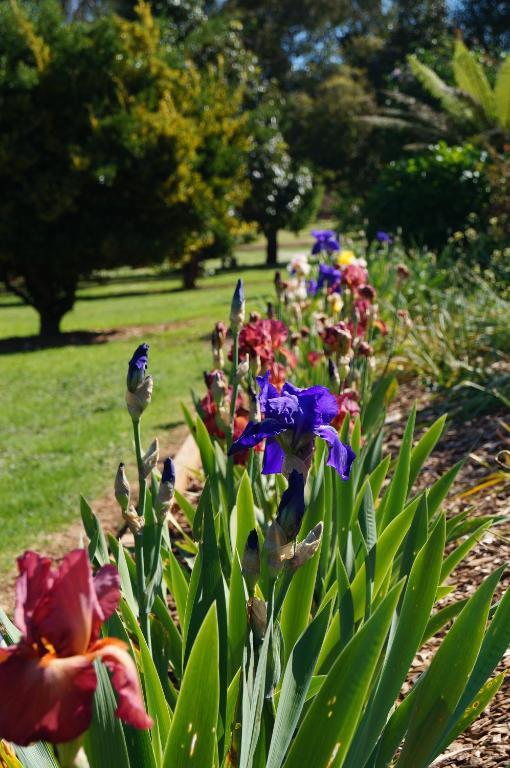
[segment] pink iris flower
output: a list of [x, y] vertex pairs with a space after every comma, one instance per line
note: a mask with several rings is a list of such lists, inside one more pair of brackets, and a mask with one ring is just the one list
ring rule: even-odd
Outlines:
[[51, 560], [31, 551], [25, 552], [18, 560], [19, 574], [16, 585], [16, 606], [14, 619], [23, 636], [16, 645], [0, 648], [0, 689], [5, 705], [0, 708], [0, 738], [24, 746], [39, 739], [59, 743], [74, 739], [87, 729], [91, 723], [93, 698], [97, 683], [94, 661], [99, 658], [108, 668], [118, 698], [116, 715], [127, 723], [137, 728], [150, 728], [152, 722], [145, 712], [142, 695], [135, 665], [125, 643], [115, 638], [100, 638], [100, 625], [114, 613], [120, 598], [120, 582], [117, 570], [112, 564], [99, 569], [94, 577], [86, 550], [76, 549], [65, 556], [59, 568], [52, 571]]

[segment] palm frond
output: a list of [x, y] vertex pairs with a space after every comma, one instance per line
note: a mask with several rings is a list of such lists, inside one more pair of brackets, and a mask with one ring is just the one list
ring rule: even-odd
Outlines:
[[457, 39], [455, 43], [453, 62], [453, 69], [456, 82], [459, 88], [467, 93], [474, 101], [480, 105], [486, 117], [490, 120], [494, 119], [495, 113], [494, 94], [483, 68], [461, 40]]
[[415, 77], [429, 94], [438, 99], [445, 111], [455, 120], [459, 122], [473, 121], [473, 115], [472, 111], [461, 97], [456, 94], [455, 90], [449, 86], [429, 67], [423, 64], [416, 56], [412, 55], [408, 57], [408, 62]]
[[498, 69], [494, 91], [494, 96], [496, 119], [503, 130], [510, 131], [510, 54], [508, 54]]

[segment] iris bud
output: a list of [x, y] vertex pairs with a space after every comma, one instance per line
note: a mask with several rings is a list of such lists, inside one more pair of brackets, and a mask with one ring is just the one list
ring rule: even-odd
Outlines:
[[340, 377], [339, 373], [338, 368], [335, 363], [330, 356], [328, 359], [328, 373], [330, 382], [332, 386], [334, 385], [338, 386], [340, 383]]
[[248, 388], [249, 402], [249, 420], [258, 424], [261, 420], [261, 413], [259, 399], [254, 387], [250, 384]]
[[397, 273], [398, 277], [400, 280], [404, 280], [408, 278], [410, 273], [408, 268], [405, 264], [401, 263], [397, 265]]
[[139, 387], [133, 393], [129, 388], [126, 392], [126, 400], [128, 411], [134, 421], [138, 421], [140, 418], [143, 412], [151, 400], [153, 389], [153, 381], [152, 376], [147, 376]]
[[240, 384], [244, 378], [245, 379], [249, 372], [250, 366], [249, 355], [246, 355], [244, 360], [238, 365], [236, 372], [235, 379], [235, 383]]
[[252, 354], [250, 357], [250, 369], [254, 377], [258, 375], [260, 371], [261, 367], [261, 361], [260, 356], [256, 354]]
[[364, 341], [359, 342], [357, 350], [359, 355], [367, 358], [373, 356], [373, 348], [368, 342]]
[[242, 572], [250, 593], [252, 595], [260, 575], [260, 550], [257, 532], [254, 528], [248, 536], [244, 550], [242, 561]]
[[149, 345], [145, 343], [140, 345], [139, 345], [128, 364], [127, 385], [128, 391], [134, 393], [143, 382], [144, 381], [148, 363], [148, 359]]
[[224, 362], [223, 348], [226, 338], [226, 325], [220, 321], [215, 324], [215, 326], [211, 336], [211, 342], [213, 358], [213, 364], [215, 368], [223, 368]]
[[143, 457], [142, 456], [142, 461], [144, 477], [148, 477], [157, 464], [159, 459], [159, 445], [158, 440], [159, 439], [155, 438], [150, 445]]
[[294, 469], [290, 474], [288, 487], [283, 494], [280, 503], [276, 520], [284, 532], [287, 541], [291, 541], [295, 539], [299, 531], [305, 510], [304, 493], [304, 475]]
[[158, 523], [163, 524], [170, 509], [172, 499], [174, 494], [175, 482], [175, 464], [169, 456], [164, 463], [162, 476], [155, 503], [155, 510]]
[[116, 499], [123, 512], [128, 509], [130, 498], [130, 486], [125, 471], [125, 464], [120, 463], [115, 477], [114, 490]]
[[242, 279], [238, 279], [232, 300], [231, 306], [230, 317], [231, 328], [234, 333], [238, 333], [244, 322], [245, 314], [244, 285]]
[[254, 637], [255, 645], [259, 646], [264, 637], [267, 627], [267, 607], [265, 602], [255, 597], [254, 597], [249, 600], [247, 605], [248, 615], [248, 621]]
[[210, 387], [214, 402], [218, 407], [222, 404], [228, 393], [228, 384], [222, 370], [216, 370], [211, 373], [210, 380]]
[[294, 556], [288, 561], [287, 568], [292, 572], [294, 571], [310, 559], [315, 554], [319, 547], [321, 542], [323, 530], [323, 524], [321, 521], [309, 532], [305, 539], [298, 543], [296, 547]]
[[137, 535], [143, 529], [144, 523], [144, 517], [139, 516], [136, 511], [133, 505], [131, 505], [125, 510], [123, 510], [122, 515], [130, 531], [133, 535]]
[[373, 301], [376, 295], [376, 291], [374, 287], [368, 284], [364, 284], [358, 288], [358, 294], [363, 298], [369, 301]]
[[274, 579], [282, 568], [285, 561], [293, 557], [294, 553], [294, 541], [288, 541], [284, 531], [275, 519], [269, 526], [264, 543], [264, 550], [266, 557], [269, 575]]

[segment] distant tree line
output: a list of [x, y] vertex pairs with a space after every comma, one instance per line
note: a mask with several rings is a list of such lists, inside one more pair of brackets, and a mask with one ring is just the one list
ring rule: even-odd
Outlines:
[[[268, 265], [276, 263], [279, 229], [301, 229], [317, 211], [323, 189], [336, 192], [345, 223], [349, 205], [364, 199], [387, 164], [415, 139], [416, 120], [402, 121], [401, 130], [381, 130], [389, 95], [422, 101], [424, 110], [437, 108], [437, 99], [409, 74], [410, 53], [452, 84], [451, 43], [453, 28], [460, 28], [471, 46], [486, 46], [493, 58], [508, 44], [508, 4], [464, 0], [449, 14], [444, 0], [393, 0], [389, 3], [343, 0], [180, 0], [0, 0], [0, 234], [0, 280], [40, 314], [40, 334], [58, 334], [62, 316], [73, 307], [79, 281], [99, 269], [169, 263], [181, 268], [185, 286], [193, 287], [202, 261], [212, 255], [228, 256], [237, 240], [258, 230], [266, 236]], [[440, 135], [438, 116], [429, 135]]]

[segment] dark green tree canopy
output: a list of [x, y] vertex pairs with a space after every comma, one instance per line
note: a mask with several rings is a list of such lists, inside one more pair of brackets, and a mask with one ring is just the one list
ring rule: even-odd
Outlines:
[[43, 2], [31, 16], [32, 6], [0, 4], [0, 25], [3, 31], [0, 42], [0, 187], [10, 192], [0, 200], [0, 276], [8, 287], [40, 312], [42, 333], [56, 333], [62, 315], [72, 307], [79, 279], [98, 268], [155, 263], [168, 259], [180, 263], [190, 260], [214, 239], [214, 233], [236, 226], [232, 213], [244, 198], [243, 173], [247, 137], [246, 120], [240, 115], [242, 92], [229, 86], [220, 68], [209, 67], [201, 74], [190, 65], [180, 70], [168, 62], [159, 43], [159, 31], [147, 5], [140, 5], [141, 17], [133, 23], [107, 14], [91, 22], [67, 23], [56, 3]]

